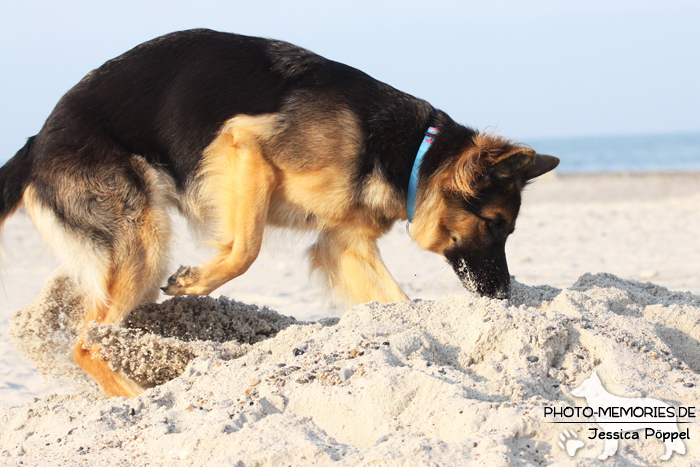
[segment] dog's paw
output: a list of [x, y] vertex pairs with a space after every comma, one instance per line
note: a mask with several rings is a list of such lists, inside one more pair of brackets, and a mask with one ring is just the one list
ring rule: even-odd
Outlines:
[[196, 283], [199, 277], [199, 268], [184, 266], [180, 266], [178, 270], [168, 279], [166, 285], [160, 288], [164, 294], [173, 296], [186, 295], [191, 295], [194, 293], [191, 291], [192, 285]]
[[573, 457], [576, 453], [577, 450], [584, 446], [584, 442], [578, 440], [575, 432], [571, 430], [564, 429], [562, 433], [559, 434], [560, 441], [558, 443], [559, 447], [567, 452], [570, 457]]

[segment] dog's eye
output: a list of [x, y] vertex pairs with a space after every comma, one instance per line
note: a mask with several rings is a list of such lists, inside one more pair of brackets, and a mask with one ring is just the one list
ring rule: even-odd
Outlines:
[[492, 221], [487, 221], [486, 225], [488, 229], [492, 230], [495, 229], [496, 225], [496, 223]]

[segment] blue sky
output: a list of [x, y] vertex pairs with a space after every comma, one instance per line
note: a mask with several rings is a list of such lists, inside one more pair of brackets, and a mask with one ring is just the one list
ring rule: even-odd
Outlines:
[[87, 72], [143, 41], [174, 30], [202, 27], [286, 40], [355, 67], [402, 90], [430, 101], [460, 122], [480, 129], [491, 127], [506, 136], [519, 139], [593, 135], [698, 132], [700, 124], [700, 1], [553, 1], [545, 0], [443, 1], [255, 1], [77, 1], [73, 0], [4, 2], [0, 6], [0, 160], [8, 159], [21, 147], [26, 138], [37, 133], [57, 100]]

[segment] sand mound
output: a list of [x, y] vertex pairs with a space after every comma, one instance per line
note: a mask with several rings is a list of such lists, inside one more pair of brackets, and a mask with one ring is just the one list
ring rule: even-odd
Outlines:
[[[162, 305], [143, 306], [129, 329], [96, 329], [93, 336], [129, 370], [152, 382], [170, 377], [163, 362], [151, 362], [138, 347], [145, 341], [178, 363], [187, 360], [179, 346], [191, 344], [193, 335], [205, 336], [209, 350], [197, 353], [180, 376], [153, 388], [137, 398], [98, 400], [83, 396], [55, 396], [0, 411], [0, 459], [37, 465], [49, 464], [130, 465], [406, 465], [512, 465], [529, 464], [604, 465], [594, 458], [603, 451], [603, 441], [587, 439], [589, 424], [555, 424], [543, 415], [545, 407], [585, 406], [585, 401], [570, 394], [595, 369], [609, 392], [630, 397], [649, 396], [676, 405], [695, 406], [700, 378], [700, 297], [605, 274], [582, 276], [569, 290], [514, 284], [514, 296], [508, 303], [462, 294], [438, 300], [356, 306], [335, 323], [296, 323], [272, 312], [232, 305], [247, 310], [243, 320], [197, 326], [195, 322], [205, 318], [188, 307], [199, 307], [199, 300], [188, 299], [165, 306], [164, 318], [151, 325]], [[623, 441], [609, 465], [656, 465], [665, 449], [660, 441]], [[674, 455], [666, 465], [687, 465], [700, 460], [697, 425], [680, 423], [692, 433], [685, 456]], [[557, 445], [562, 429], [572, 429], [586, 445], [572, 458]], [[147, 369], [135, 370], [126, 364], [131, 351]], [[232, 336], [238, 342], [230, 349], [216, 336]], [[206, 300], [211, 310], [236, 302]]]
[[[113, 369], [123, 372], [145, 387], [152, 387], [170, 380], [180, 375], [191, 360], [199, 355], [211, 355], [223, 361], [242, 356], [257, 342], [275, 335], [282, 329], [298, 322], [292, 317], [287, 317], [269, 309], [245, 304], [224, 298], [216, 299], [209, 297], [176, 297], [161, 303], [146, 303], [131, 312], [123, 326], [91, 324], [86, 335], [88, 343], [97, 343]], [[72, 361], [72, 353], [81, 331], [83, 310], [81, 297], [74, 284], [59, 272], [48, 280], [42, 292], [35, 300], [12, 317], [10, 332], [14, 346], [35, 363], [36, 368], [45, 375], [71, 379], [79, 383], [86, 390], [96, 390], [96, 384]]]

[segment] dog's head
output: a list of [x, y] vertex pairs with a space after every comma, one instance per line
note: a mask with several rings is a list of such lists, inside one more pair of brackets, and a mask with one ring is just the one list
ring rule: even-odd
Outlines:
[[505, 252], [505, 242], [514, 229], [521, 202], [521, 191], [528, 181], [555, 168], [559, 162], [559, 158], [536, 154], [534, 150], [518, 145], [499, 137], [481, 134], [473, 137], [473, 144], [456, 156], [446, 161], [419, 188], [417, 199], [417, 209], [412, 228], [412, 235], [422, 248], [441, 254], [446, 258], [468, 290], [494, 298], [508, 298], [510, 294], [510, 279]]

